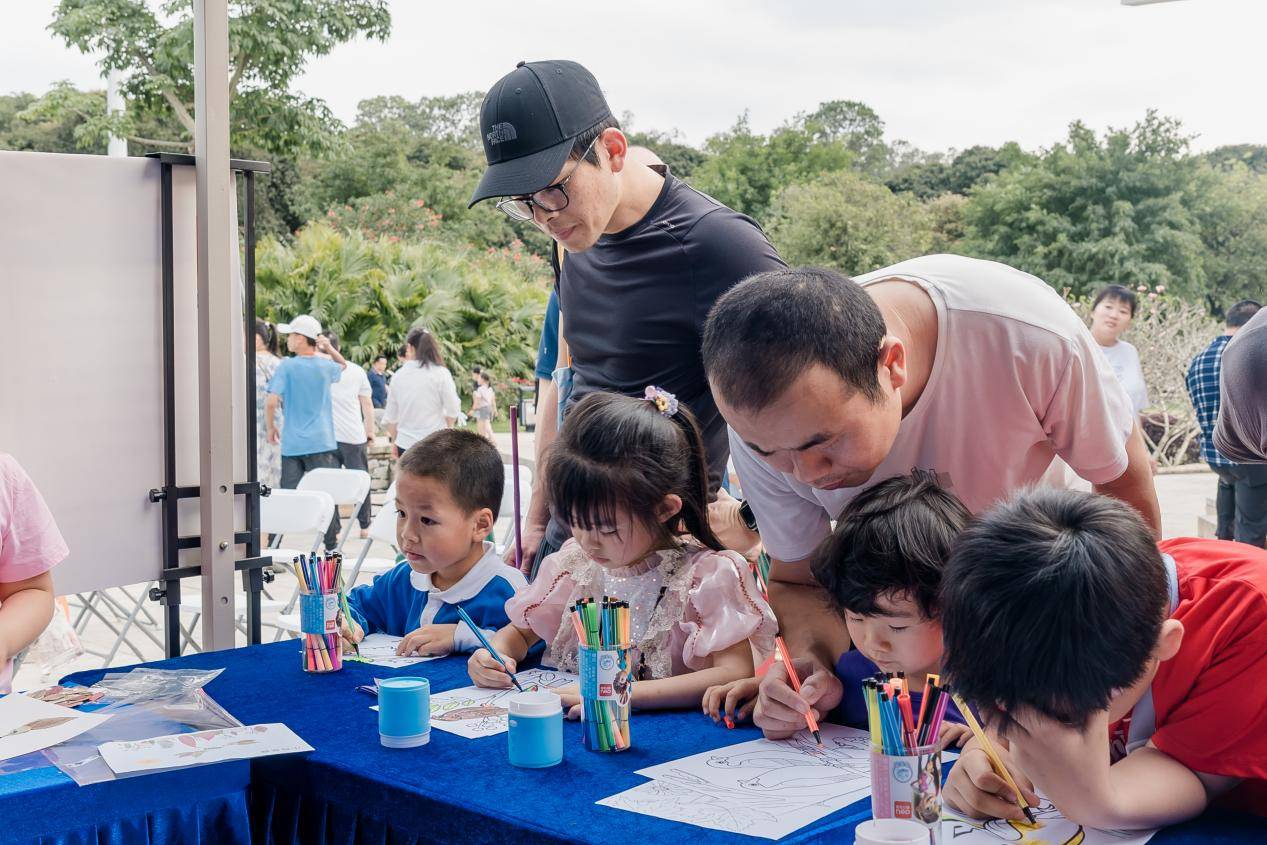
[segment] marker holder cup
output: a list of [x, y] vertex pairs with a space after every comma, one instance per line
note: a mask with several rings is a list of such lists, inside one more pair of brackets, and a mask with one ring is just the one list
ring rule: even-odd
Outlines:
[[603, 752], [624, 751], [631, 747], [630, 721], [633, 674], [632, 649], [629, 645], [603, 648], [578, 645], [579, 686], [582, 702], [582, 722], [584, 747], [592, 751]]
[[870, 752], [870, 766], [872, 815], [876, 819], [905, 819], [920, 823], [929, 829], [932, 845], [939, 843], [941, 808], [942, 770], [940, 750], [934, 744], [914, 749], [912, 755], [887, 755], [873, 745]]
[[301, 637], [304, 646], [303, 655], [303, 670], [312, 673], [326, 673], [340, 670], [342, 666], [342, 650], [340, 632], [342, 595], [337, 592], [301, 592], [299, 600]]

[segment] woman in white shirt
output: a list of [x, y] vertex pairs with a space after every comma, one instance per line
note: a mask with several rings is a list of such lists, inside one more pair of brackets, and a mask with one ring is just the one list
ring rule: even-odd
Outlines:
[[1094, 297], [1091, 318], [1091, 332], [1129, 397], [1136, 415], [1140, 414], [1149, 404], [1148, 392], [1141, 366], [1138, 352], [1132, 344], [1120, 339], [1130, 326], [1137, 309], [1137, 299], [1134, 292], [1121, 285], [1111, 284], [1103, 287]]
[[383, 421], [393, 441], [396, 456], [400, 457], [412, 444], [443, 428], [452, 427], [456, 422], [460, 406], [455, 384], [451, 374], [445, 366], [438, 342], [432, 333], [423, 328], [413, 328], [405, 340], [414, 357], [399, 368], [391, 380]]

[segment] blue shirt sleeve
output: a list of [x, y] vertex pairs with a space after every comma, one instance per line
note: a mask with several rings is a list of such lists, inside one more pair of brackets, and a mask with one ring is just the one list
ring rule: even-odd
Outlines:
[[557, 366], [558, 346], [559, 303], [557, 290], [552, 288], [546, 309], [544, 323], [539, 342], [535, 373], [537, 378], [541, 380], [550, 380]]
[[372, 584], [355, 587], [348, 595], [349, 610], [366, 634], [381, 632], [396, 636], [403, 636], [408, 631], [398, 630], [404, 625], [400, 620], [407, 616], [415, 591], [410, 581], [408, 564], [403, 564], [375, 578]]
[[280, 361], [267, 385], [267, 391], [272, 394], [283, 395], [286, 390], [288, 382], [288, 375], [291, 359], [285, 358]]

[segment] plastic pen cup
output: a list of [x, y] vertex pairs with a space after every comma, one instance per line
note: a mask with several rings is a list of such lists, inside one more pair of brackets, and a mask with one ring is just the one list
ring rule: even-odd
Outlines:
[[578, 649], [579, 689], [582, 700], [582, 730], [584, 746], [591, 751], [606, 752], [620, 752], [631, 747], [630, 723], [632, 679], [632, 652], [629, 646], [598, 648], [580, 645]]
[[321, 673], [337, 671], [342, 668], [342, 646], [339, 632], [340, 608], [340, 593], [302, 592], [299, 600], [301, 639], [304, 646], [303, 659], [304, 670], [311, 673]]
[[916, 748], [911, 755], [886, 755], [873, 746], [870, 753], [870, 763], [872, 815], [876, 819], [908, 820], [923, 826], [935, 845], [939, 840], [939, 824], [942, 806], [941, 789], [941, 753], [935, 744]]
[[378, 710], [380, 739], [382, 746], [390, 748], [410, 748], [428, 744], [430, 735], [429, 680], [418, 677], [398, 677], [381, 680], [378, 685], [379, 711]]
[[509, 762], [514, 766], [526, 768], [544, 768], [559, 764], [563, 758], [563, 715], [560, 696], [552, 692], [536, 691], [517, 694], [508, 699], [508, 746]]
[[898, 819], [875, 819], [862, 822], [855, 830], [855, 845], [929, 845], [929, 830], [919, 823]]

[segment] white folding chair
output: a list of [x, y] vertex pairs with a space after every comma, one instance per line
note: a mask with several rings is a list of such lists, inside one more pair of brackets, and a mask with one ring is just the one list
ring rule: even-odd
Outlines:
[[363, 470], [350, 469], [319, 468], [310, 470], [303, 476], [298, 485], [298, 491], [321, 491], [330, 495], [336, 506], [348, 505], [353, 507], [353, 514], [335, 550], [341, 551], [348, 537], [353, 532], [356, 519], [356, 513], [370, 495], [371, 479], [369, 473]]
[[[493, 531], [497, 553], [502, 555], [513, 545], [515, 533], [514, 518], [514, 482], [515, 474], [513, 465], [504, 464], [505, 483], [498, 518], [495, 523]], [[518, 469], [521, 503], [520, 520], [525, 519], [532, 501], [533, 470], [521, 464]]]
[[[315, 554], [319, 548], [326, 530], [334, 513], [335, 501], [328, 493], [317, 491], [304, 491], [285, 489], [273, 489], [269, 495], [260, 499], [260, 516], [261, 534], [274, 534], [274, 545], [265, 550], [276, 563], [289, 567], [294, 558], [302, 554]], [[317, 535], [310, 548], [305, 550], [280, 547], [285, 534], [313, 532]]]
[[354, 587], [360, 574], [365, 573], [376, 575], [389, 571], [396, 566], [395, 558], [370, 557], [368, 553], [374, 542], [381, 542], [396, 552], [396, 530], [397, 518], [394, 491], [393, 496], [387, 499], [372, 519], [369, 529], [369, 540], [364, 543], [359, 554], [346, 578], [346, 587], [349, 591]]

